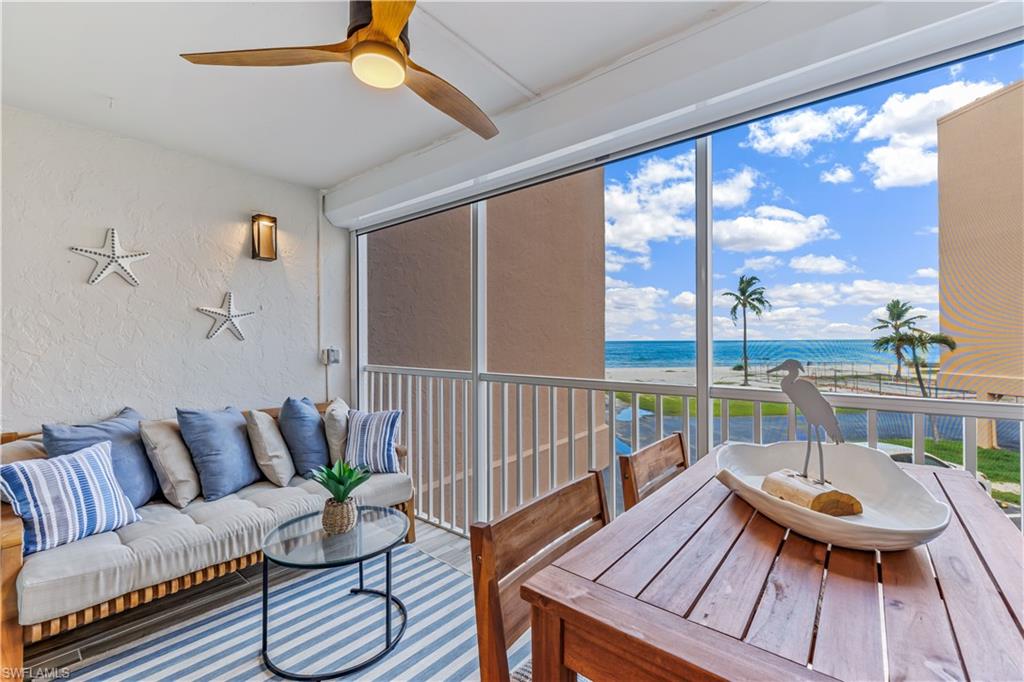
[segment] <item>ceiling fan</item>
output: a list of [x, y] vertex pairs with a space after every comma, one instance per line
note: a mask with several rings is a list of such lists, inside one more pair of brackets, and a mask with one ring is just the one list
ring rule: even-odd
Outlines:
[[329, 62], [350, 62], [353, 74], [361, 81], [374, 87], [388, 89], [405, 85], [427, 102], [485, 139], [489, 139], [499, 133], [492, 121], [464, 94], [448, 82], [409, 59], [408, 21], [416, 1], [376, 0], [350, 0], [350, 21], [347, 40], [339, 43], [325, 45], [181, 54], [183, 58], [194, 64], [237, 66], [290, 66]]

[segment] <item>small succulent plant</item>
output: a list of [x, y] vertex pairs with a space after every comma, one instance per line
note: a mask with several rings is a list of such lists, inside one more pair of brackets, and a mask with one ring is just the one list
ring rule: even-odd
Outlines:
[[348, 500], [353, 490], [370, 478], [370, 472], [360, 468], [351, 466], [343, 460], [339, 460], [333, 467], [322, 466], [313, 472], [313, 478], [327, 489], [338, 503]]

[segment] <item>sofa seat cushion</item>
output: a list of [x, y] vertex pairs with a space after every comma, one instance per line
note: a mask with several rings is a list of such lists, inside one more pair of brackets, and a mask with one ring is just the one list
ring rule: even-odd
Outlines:
[[24, 625], [50, 620], [106, 601], [137, 589], [151, 586], [259, 550], [264, 536], [275, 526], [291, 518], [322, 509], [325, 496], [314, 489], [301, 486], [279, 487], [267, 481], [262, 481], [210, 502], [199, 497], [181, 510], [165, 502], [153, 502], [136, 510], [142, 520], [128, 526], [27, 556], [18, 577], [19, 621]]
[[[407, 501], [413, 497], [413, 485], [411, 477], [403, 473], [372, 474], [368, 480], [356, 488], [352, 494], [358, 504], [380, 506], [393, 506]], [[322, 485], [314, 481], [306, 480], [300, 477], [292, 478], [290, 486], [296, 487], [319, 494], [326, 499], [329, 495]]]

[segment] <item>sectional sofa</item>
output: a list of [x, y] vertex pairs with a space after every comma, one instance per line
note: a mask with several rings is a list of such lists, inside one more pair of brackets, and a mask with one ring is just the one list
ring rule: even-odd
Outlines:
[[[22, 667], [24, 646], [230, 573], [262, 560], [261, 543], [266, 533], [285, 520], [322, 509], [328, 494], [317, 482], [295, 476], [286, 487], [263, 480], [209, 503], [200, 497], [179, 509], [158, 497], [137, 510], [142, 520], [111, 531], [22, 557], [23, 525], [8, 504], [0, 504], [0, 664], [5, 672]], [[354, 493], [359, 503], [395, 507], [408, 514], [410, 526], [407, 542], [415, 540], [412, 479], [405, 473], [374, 474]], [[0, 446], [0, 463], [47, 457], [39, 434], [4, 434], [4, 444]], [[403, 472], [407, 470], [405, 448], [396, 447]], [[278, 409], [262, 409], [277, 418]], [[327, 404], [316, 405], [322, 414]]]

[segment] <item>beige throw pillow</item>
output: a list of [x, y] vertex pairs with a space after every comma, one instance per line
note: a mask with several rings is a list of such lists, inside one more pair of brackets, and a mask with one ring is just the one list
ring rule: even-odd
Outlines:
[[344, 457], [347, 445], [348, 427], [348, 414], [350, 409], [347, 403], [341, 398], [336, 398], [328, 407], [324, 414], [325, 431], [332, 465]]
[[267, 479], [279, 486], [287, 486], [296, 473], [292, 457], [274, 417], [264, 411], [244, 411], [248, 433], [256, 463]]
[[152, 465], [164, 496], [173, 505], [181, 509], [201, 494], [201, 490], [199, 476], [193, 464], [190, 452], [182, 437], [177, 421], [173, 419], [163, 420], [141, 421], [139, 425], [141, 437], [148, 457]]

